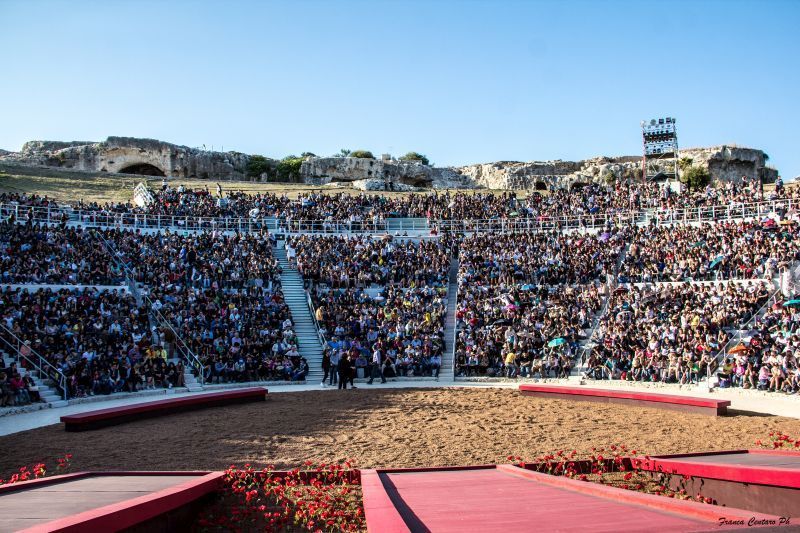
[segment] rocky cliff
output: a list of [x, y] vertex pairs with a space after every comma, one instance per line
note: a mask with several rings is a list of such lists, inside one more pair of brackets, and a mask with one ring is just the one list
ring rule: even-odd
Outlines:
[[[569, 161], [521, 162], [500, 162], [470, 165], [453, 169], [470, 178], [477, 186], [495, 189], [544, 189], [553, 186], [569, 187], [574, 183], [584, 183], [620, 179], [640, 178], [641, 156], [623, 156], [621, 157], [602, 157], [574, 162]], [[767, 156], [762, 150], [727, 146], [706, 147], [681, 150], [680, 156], [692, 165], [708, 168], [713, 180], [719, 182], [740, 182], [743, 176], [750, 178], [758, 175], [766, 182], [773, 182], [777, 177], [777, 170], [765, 167]]]
[[155, 140], [125, 137], [109, 137], [105, 142], [83, 142], [31, 141], [25, 144], [19, 153], [0, 154], [0, 159], [15, 163], [95, 172], [126, 173], [183, 178], [244, 179], [248, 156], [237, 152], [215, 152], [186, 147]]
[[[640, 177], [640, 156], [618, 157], [601, 157], [580, 161], [499, 162], [442, 168], [431, 167], [418, 162], [344, 157], [308, 157], [301, 163], [298, 178], [303, 182], [318, 185], [349, 183], [356, 187], [369, 190], [382, 189], [390, 184], [397, 190], [440, 188], [544, 189], [552, 187], [569, 187], [573, 184]], [[247, 180], [247, 167], [251, 156], [237, 152], [217, 152], [201, 150], [154, 140], [125, 137], [109, 137], [105, 142], [87, 142], [29, 141], [18, 153], [0, 151], [0, 161], [16, 164], [85, 171], [221, 180]], [[708, 168], [714, 180], [725, 182], [758, 175], [767, 182], [774, 181], [778, 171], [765, 167], [767, 156], [762, 150], [724, 145], [683, 150], [680, 155], [696, 165]], [[267, 159], [267, 172], [254, 179], [275, 179], [279, 162], [273, 159]]]
[[722, 145], [708, 148], [692, 148], [681, 151], [681, 157], [690, 159], [692, 165], [701, 166], [708, 168], [713, 179], [722, 182], [741, 182], [743, 176], [750, 178], [756, 176], [768, 183], [774, 182], [778, 176], [778, 170], [766, 167], [768, 155], [761, 150], [732, 146]]
[[302, 178], [307, 181], [315, 181], [321, 184], [325, 184], [333, 182], [348, 182], [360, 180], [380, 179], [417, 187], [430, 187], [435, 175], [434, 168], [415, 162], [345, 157], [309, 157], [302, 163], [300, 173]]

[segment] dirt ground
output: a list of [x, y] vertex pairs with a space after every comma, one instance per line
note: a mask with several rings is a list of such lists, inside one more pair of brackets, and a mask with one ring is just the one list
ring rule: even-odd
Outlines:
[[752, 447], [756, 439], [765, 438], [770, 430], [779, 430], [790, 435], [800, 435], [800, 420], [742, 413], [720, 418], [653, 409], [526, 397], [510, 389], [404, 389], [370, 390], [363, 387], [355, 390], [302, 392], [273, 394], [264, 402], [189, 412], [86, 432], [66, 433], [59, 424], [0, 438], [0, 473], [3, 477], [20, 466], [42, 460], [51, 464], [57, 456], [73, 453], [73, 470], [162, 470], [217, 469], [248, 462], [260, 467], [271, 463], [280, 468], [299, 466], [304, 460], [327, 461], [354, 458], [360, 467], [399, 467], [501, 463], [511, 454], [533, 459], [540, 454], [561, 449], [587, 451], [592, 447], [623, 443], [645, 454], [671, 453]]

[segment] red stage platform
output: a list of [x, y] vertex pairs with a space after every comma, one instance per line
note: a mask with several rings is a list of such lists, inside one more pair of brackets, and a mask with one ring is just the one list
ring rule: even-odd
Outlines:
[[523, 395], [572, 400], [579, 400], [609, 403], [620, 403], [624, 404], [701, 413], [715, 416], [727, 414], [727, 408], [731, 402], [727, 400], [720, 400], [674, 395], [650, 393], [625, 390], [611, 390], [581, 387], [546, 386], [526, 384], [520, 384], [519, 389]]
[[720, 526], [720, 518], [749, 522], [752, 518], [779, 521], [779, 517], [762, 515], [748, 511], [677, 500], [537, 473], [509, 465], [479, 467], [396, 470], [364, 470], [361, 475], [366, 518], [369, 531], [385, 533], [434, 531], [439, 532], [455, 532], [472, 531], [509, 533], [535, 531], [592, 532], [647, 531], [708, 531], [718, 529], [736, 529], [736, 526]]
[[682, 487], [690, 494], [694, 495], [700, 492], [705, 496], [713, 498], [723, 505], [751, 509], [767, 513], [789, 516], [800, 514], [800, 451], [763, 450], [740, 450], [657, 456], [641, 462], [643, 469], [667, 474], [672, 488]]
[[91, 411], [78, 414], [62, 416], [61, 420], [65, 425], [66, 431], [81, 431], [114, 425], [138, 419], [156, 417], [178, 412], [183, 412], [195, 409], [255, 401], [264, 401], [268, 393], [267, 389], [260, 387], [253, 387], [218, 392], [204, 393], [182, 397]]

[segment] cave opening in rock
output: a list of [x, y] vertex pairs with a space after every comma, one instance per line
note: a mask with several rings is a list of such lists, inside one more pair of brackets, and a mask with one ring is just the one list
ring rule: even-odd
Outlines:
[[165, 173], [159, 168], [153, 165], [145, 163], [140, 163], [127, 166], [119, 170], [119, 173], [130, 174], [134, 174], [165, 177]]

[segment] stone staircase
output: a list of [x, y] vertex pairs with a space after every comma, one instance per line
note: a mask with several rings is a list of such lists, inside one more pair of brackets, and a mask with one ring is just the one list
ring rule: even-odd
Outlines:
[[[184, 385], [188, 392], [201, 392], [204, 390], [204, 386], [199, 380], [197, 376], [192, 372], [193, 368], [184, 361]], [[168, 361], [177, 365], [182, 359], [175, 357]]]
[[458, 288], [458, 277], [459, 263], [457, 259], [451, 260], [447, 297], [447, 308], [445, 320], [445, 341], [446, 349], [442, 358], [442, 365], [440, 371], [440, 379], [454, 380], [454, 363], [455, 341], [456, 315]]
[[282, 269], [281, 278], [281, 283], [284, 299], [290, 309], [295, 332], [298, 339], [298, 348], [301, 355], [306, 358], [309, 366], [309, 373], [305, 380], [309, 383], [321, 382], [323, 376], [322, 365], [322, 349], [317, 328], [314, 319], [308, 306], [302, 277], [296, 269], [291, 267], [287, 260], [285, 248], [275, 247], [273, 251]]
[[[33, 369], [27, 369], [28, 373], [38, 387], [40, 396], [43, 403], [49, 405], [49, 407], [62, 407], [68, 405], [68, 402], [64, 400], [62, 396], [55, 387], [50, 385], [48, 381], [41, 379], [39, 372]], [[3, 362], [3, 367], [8, 368], [13, 363], [17, 362], [17, 359], [1, 349], [0, 351]], [[21, 372], [25, 370], [20, 368]], [[18, 367], [22, 366], [18, 363]]]

